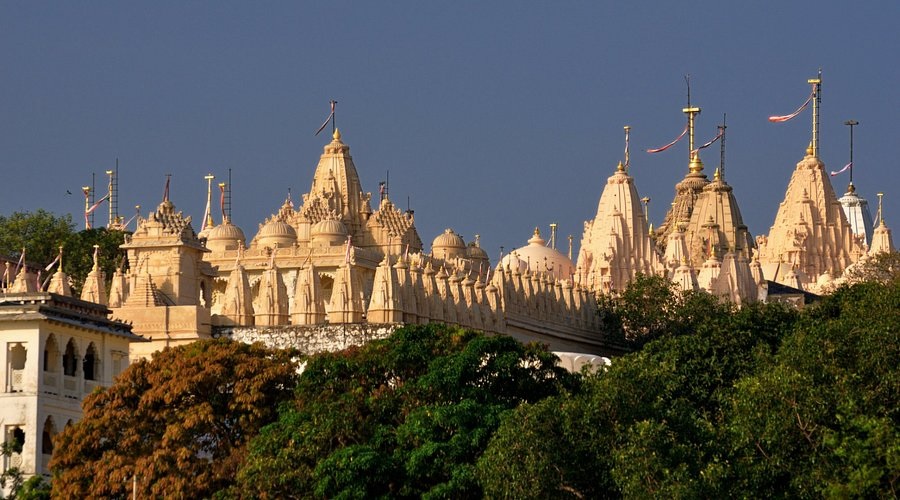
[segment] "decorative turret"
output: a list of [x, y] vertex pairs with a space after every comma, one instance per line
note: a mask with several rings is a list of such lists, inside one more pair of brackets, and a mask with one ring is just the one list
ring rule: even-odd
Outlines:
[[365, 310], [363, 302], [363, 290], [358, 276], [350, 262], [346, 262], [336, 270], [328, 315], [329, 323], [358, 323], [362, 321]]
[[63, 272], [63, 248], [60, 246], [59, 253], [59, 261], [57, 270], [53, 275], [51, 279], [47, 290], [48, 292], [71, 297], [72, 293], [71, 287], [69, 283], [69, 277]]
[[323, 291], [315, 267], [311, 264], [307, 264], [298, 271], [296, 286], [293, 302], [293, 311], [291, 315], [291, 324], [296, 325], [311, 325], [325, 323], [326, 313]]
[[879, 253], [888, 253], [892, 252], [896, 249], [893, 244], [891, 231], [886, 224], [884, 219], [882, 202], [883, 192], [877, 194], [879, 200], [878, 211], [877, 215], [879, 223], [873, 233], [872, 243], [869, 251], [869, 255], [875, 255]]
[[128, 281], [126, 275], [122, 272], [121, 267], [117, 267], [112, 278], [110, 287], [108, 305], [111, 308], [118, 308], [123, 306], [127, 300], [128, 292]]
[[229, 276], [222, 304], [221, 314], [215, 317], [216, 322], [221, 324], [239, 326], [254, 326], [254, 315], [252, 293], [248, 278], [244, 268], [240, 263], [236, 263]]
[[403, 306], [402, 295], [395, 271], [391, 265], [389, 257], [385, 256], [381, 264], [376, 270], [371, 298], [367, 313], [367, 320], [371, 323], [403, 323]]
[[286, 286], [277, 266], [275, 265], [273, 256], [270, 267], [263, 272], [259, 287], [257, 298], [254, 302], [254, 318], [257, 326], [272, 326], [288, 324], [288, 317], [289, 306]]
[[99, 245], [94, 245], [93, 260], [93, 265], [91, 270], [85, 279], [80, 296], [81, 300], [107, 305], [107, 296], [105, 286], [105, 277], [103, 272], [99, 267], [98, 259]]

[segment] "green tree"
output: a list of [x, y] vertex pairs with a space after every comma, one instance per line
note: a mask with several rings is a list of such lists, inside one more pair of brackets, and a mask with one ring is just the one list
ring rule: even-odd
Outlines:
[[812, 497], [897, 497], [900, 475], [900, 369], [900, 282], [893, 280], [885, 284], [870, 282], [842, 288], [807, 311], [792, 335], [786, 338], [774, 361], [756, 374], [738, 382], [727, 417], [737, 472], [734, 483], [761, 496], [780, 495]]
[[43, 267], [55, 259], [62, 245], [64, 253], [63, 268], [72, 280], [75, 294], [79, 294], [85, 278], [93, 267], [93, 245], [99, 245], [99, 265], [105, 274], [108, 285], [117, 266], [125, 266], [124, 252], [119, 248], [124, 242], [126, 233], [102, 228], [76, 231], [70, 215], [58, 216], [41, 209], [34, 212], [16, 212], [7, 217], [0, 215], [0, 253], [12, 259], [17, 259], [25, 247], [28, 264]]
[[[616, 359], [606, 371], [587, 377], [580, 390], [530, 406], [521, 407], [504, 421], [478, 464], [478, 474], [488, 496], [508, 498], [529, 497], [529, 489], [554, 497], [720, 497], [730, 492], [727, 478], [729, 454], [722, 421], [734, 384], [772, 357], [781, 339], [796, 320], [797, 313], [780, 305], [751, 305], [735, 311], [699, 295], [677, 303], [663, 322], [672, 326], [659, 332], [659, 338], [645, 345], [642, 350]], [[511, 482], [506, 478], [520, 478], [524, 483]], [[527, 437], [514, 446], [516, 436]], [[540, 429], [557, 429], [550, 434]]]
[[555, 365], [555, 357], [538, 345], [523, 345], [508, 336], [489, 337], [440, 325], [402, 327], [388, 339], [338, 353], [322, 354], [311, 358], [297, 386], [294, 401], [281, 407], [278, 422], [266, 427], [252, 443], [246, 466], [239, 473], [235, 492], [261, 498], [327, 498], [411, 497], [440, 498], [481, 497], [481, 490], [473, 467], [504, 415], [522, 402], [534, 402], [575, 386], [576, 378]]
[[74, 226], [70, 215], [58, 216], [39, 208], [36, 212], [15, 212], [8, 216], [0, 215], [0, 254], [16, 259], [21, 255], [22, 249], [26, 248], [26, 258], [29, 263], [41, 266], [47, 265], [57, 256], [59, 247], [64, 245], [74, 233]]
[[879, 253], [865, 261], [861, 261], [850, 267], [847, 271], [847, 279], [849, 283], [869, 282], [873, 281], [885, 284], [900, 280], [900, 252], [895, 251], [888, 253]]
[[128, 367], [110, 388], [93, 393], [84, 401], [84, 418], [59, 434], [50, 466], [54, 476], [52, 483], [54, 496], [67, 498], [122, 497], [130, 493], [133, 477], [137, 476], [138, 495], [142, 497], [169, 497], [202, 498], [229, 486], [246, 453], [246, 444], [262, 426], [274, 420], [277, 403], [290, 397], [297, 375], [297, 365], [292, 359], [294, 353], [224, 340], [207, 340], [173, 348], [168, 348]]
[[104, 272], [107, 288], [111, 282], [112, 276], [117, 267], [128, 268], [124, 250], [119, 248], [124, 242], [127, 233], [116, 230], [109, 230], [105, 228], [94, 228], [74, 233], [67, 240], [64, 249], [64, 270], [74, 282], [75, 293], [79, 293], [86, 277], [93, 267], [93, 255], [94, 245], [98, 245], [98, 262], [100, 269]]

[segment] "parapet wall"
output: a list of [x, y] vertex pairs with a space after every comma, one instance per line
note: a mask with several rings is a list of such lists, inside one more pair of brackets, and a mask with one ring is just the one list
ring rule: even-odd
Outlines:
[[247, 327], [213, 327], [213, 337], [224, 337], [249, 344], [260, 342], [271, 348], [296, 348], [304, 354], [339, 351], [351, 346], [360, 346], [375, 340], [386, 338], [403, 324], [383, 324], [357, 323], [352, 324], [297, 326]]

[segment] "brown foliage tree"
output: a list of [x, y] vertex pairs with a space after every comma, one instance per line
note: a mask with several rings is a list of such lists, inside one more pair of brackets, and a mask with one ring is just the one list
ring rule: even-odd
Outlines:
[[54, 475], [52, 483], [54, 497], [85, 498], [130, 496], [134, 476], [139, 496], [197, 498], [207, 497], [230, 484], [246, 452], [246, 444], [260, 428], [275, 419], [278, 403], [291, 397], [298, 370], [291, 352], [270, 350], [261, 346], [223, 340], [207, 340], [164, 350], [154, 355], [152, 361], [143, 360], [132, 365], [119, 376], [113, 386], [93, 393], [84, 402], [84, 419], [60, 433], [50, 466]]

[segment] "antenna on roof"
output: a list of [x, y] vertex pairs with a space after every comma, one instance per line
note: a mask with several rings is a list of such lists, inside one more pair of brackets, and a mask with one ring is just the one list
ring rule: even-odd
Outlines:
[[726, 124], [726, 115], [727, 114], [723, 113], [723, 118], [722, 125], [719, 127], [721, 136], [720, 149], [720, 165], [719, 169], [720, 173], [720, 177], [724, 182], [725, 174], [724, 175], [725, 168], [725, 131], [727, 127]]
[[229, 222], [232, 218], [232, 204], [231, 206], [232, 200], [232, 170], [230, 167], [228, 170], [228, 174], [227, 189], [225, 195], [225, 211]]

